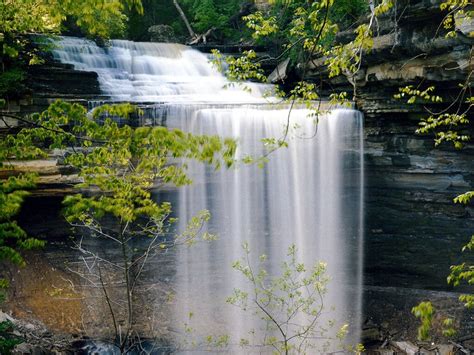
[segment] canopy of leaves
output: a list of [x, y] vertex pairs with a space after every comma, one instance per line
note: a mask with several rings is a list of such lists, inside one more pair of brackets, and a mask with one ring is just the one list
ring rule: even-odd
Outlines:
[[[196, 33], [203, 33], [213, 28], [217, 30], [213, 33], [218, 33], [219, 40], [227, 42], [233, 41], [242, 37], [240, 25], [240, 19], [238, 15], [240, 8], [250, 2], [246, 0], [180, 0], [179, 4], [182, 8]], [[173, 28], [178, 40], [186, 38], [188, 33], [176, 9], [171, 0], [156, 1], [150, 0], [142, 0], [144, 11], [143, 16], [134, 11], [128, 13], [130, 19], [128, 23], [128, 33], [130, 39], [142, 41], [148, 39], [148, 28], [155, 25], [162, 24], [168, 25]]]
[[141, 12], [142, 10], [141, 2], [138, 0], [128, 0], [125, 2], [118, 0], [83, 0], [79, 1], [69, 0], [5, 0], [0, 3], [0, 32], [7, 37], [13, 37], [18, 34], [39, 33], [58, 33], [63, 22], [68, 17], [73, 17], [80, 28], [87, 34], [92, 37], [102, 37], [107, 38], [112, 35], [116, 35], [122, 32], [124, 28], [124, 22], [126, 18], [123, 12], [125, 3]]

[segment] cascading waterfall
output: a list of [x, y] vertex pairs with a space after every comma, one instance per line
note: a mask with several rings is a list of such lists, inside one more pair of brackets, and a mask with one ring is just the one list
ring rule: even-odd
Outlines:
[[200, 102], [231, 103], [267, 102], [262, 98], [262, 94], [271, 89], [271, 85], [254, 84], [250, 83], [246, 84], [252, 93], [234, 86], [224, 89], [224, 85], [228, 83], [225, 79], [209, 62], [207, 57], [201, 53], [179, 44], [161, 43], [138, 43], [122, 40], [112, 40], [110, 47], [100, 48], [92, 41], [71, 37], [62, 37], [53, 51], [54, 58], [64, 63], [73, 64], [76, 69], [98, 72], [99, 78], [99, 83], [104, 94], [114, 101], [151, 102], [149, 103], [166, 102], [196, 103]]
[[[362, 116], [358, 111], [350, 109], [335, 109], [319, 118], [316, 126], [306, 109], [294, 109], [290, 115], [291, 128], [288, 135], [289, 148], [281, 148], [271, 155], [268, 163], [262, 168], [252, 165], [242, 165], [237, 168], [217, 170], [194, 162], [189, 165], [189, 173], [194, 183], [178, 190], [172, 197], [182, 228], [186, 221], [203, 209], [209, 210], [212, 217], [207, 229], [220, 237], [217, 241], [179, 248], [175, 255], [175, 273], [172, 282], [175, 293], [174, 303], [169, 311], [172, 329], [180, 329], [189, 322], [188, 313], [193, 313], [194, 328], [201, 335], [228, 334], [235, 344], [252, 329], [260, 329], [259, 321], [252, 315], [225, 303], [234, 288], [248, 290], [248, 284], [231, 266], [232, 262], [243, 257], [242, 242], [249, 242], [253, 263], [261, 253], [269, 256], [266, 265], [270, 275], [276, 275], [290, 245], [296, 245], [299, 258], [309, 267], [318, 261], [326, 261], [331, 281], [325, 299], [325, 314], [320, 321], [335, 320], [338, 326], [348, 321], [352, 329], [349, 342], [358, 342], [361, 318], [363, 229], [363, 147]], [[153, 117], [147, 117], [149, 123], [166, 121], [166, 126], [202, 134], [215, 134], [239, 139], [238, 156], [252, 155], [258, 157], [265, 153], [261, 138], [281, 138], [288, 120], [288, 109], [274, 108], [262, 94], [271, 87], [260, 84], [246, 84], [252, 89], [251, 93], [236, 86], [224, 90], [227, 80], [212, 67], [205, 55], [182, 45], [112, 41], [109, 48], [99, 48], [92, 42], [74, 38], [63, 38], [53, 55], [62, 62], [73, 64], [78, 69], [98, 72], [101, 89], [113, 101], [132, 101], [146, 104]]]

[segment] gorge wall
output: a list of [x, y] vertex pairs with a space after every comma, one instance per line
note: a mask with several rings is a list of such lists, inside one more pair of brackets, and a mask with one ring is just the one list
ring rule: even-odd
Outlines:
[[[441, 23], [446, 13], [439, 11], [440, 0], [399, 0], [392, 11], [375, 25], [379, 35], [375, 38], [373, 51], [365, 55], [361, 69], [356, 78], [357, 89], [356, 105], [365, 115], [366, 219], [365, 277], [366, 291], [366, 314], [379, 324], [389, 321], [391, 329], [398, 328], [408, 336], [408, 328], [415, 335], [416, 323], [410, 314], [411, 307], [421, 300], [434, 299], [438, 306], [451, 314], [457, 303], [449, 300], [452, 294], [433, 293], [426, 290], [459, 291], [448, 288], [446, 281], [450, 266], [461, 261], [461, 248], [469, 239], [474, 229], [474, 208], [456, 205], [451, 201], [457, 195], [474, 188], [474, 146], [471, 142], [459, 151], [447, 145], [434, 147], [433, 136], [419, 136], [415, 134], [420, 118], [427, 115], [426, 107], [435, 112], [443, 110], [457, 101], [460, 90], [459, 83], [466, 83], [472, 91], [474, 28], [473, 21], [457, 21], [456, 38], [445, 38]], [[423, 89], [435, 85], [437, 94], [443, 97], [444, 103], [439, 105], [411, 104], [393, 98], [399, 88], [407, 85]], [[352, 91], [354, 87], [341, 77], [328, 80], [322, 58], [312, 62], [311, 79], [332, 89]], [[472, 311], [460, 316], [466, 327], [465, 334], [474, 334], [474, 317]], [[352, 37], [351, 32], [339, 36], [342, 42]], [[467, 130], [472, 136], [474, 128], [471, 116], [471, 123]], [[385, 314], [386, 319], [380, 319], [380, 314]]]

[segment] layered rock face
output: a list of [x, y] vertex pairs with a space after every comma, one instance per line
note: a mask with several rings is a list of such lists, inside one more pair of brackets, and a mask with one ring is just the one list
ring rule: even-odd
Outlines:
[[[367, 287], [366, 312], [368, 317], [377, 318], [377, 309], [392, 309], [394, 317], [388, 316], [394, 325], [402, 318], [409, 319], [413, 329], [414, 318], [410, 316], [410, 308], [422, 299], [437, 299], [432, 292], [424, 294], [421, 290], [448, 290], [446, 279], [450, 266], [462, 260], [461, 248], [470, 238], [474, 230], [474, 208], [454, 204], [452, 200], [457, 195], [474, 188], [474, 144], [467, 144], [463, 150], [455, 150], [448, 146], [434, 147], [433, 137], [425, 137], [414, 134], [421, 116], [427, 116], [426, 104], [408, 104], [393, 97], [401, 86], [411, 85], [424, 89], [432, 85], [437, 87], [436, 93], [444, 98], [444, 104], [427, 106], [436, 113], [458, 101], [460, 91], [459, 84], [466, 83], [472, 89], [474, 85], [472, 78], [468, 79], [474, 68], [472, 22], [457, 20], [456, 38], [445, 38], [441, 22], [446, 14], [439, 10], [440, 1], [413, 1], [399, 0], [391, 13], [376, 24], [379, 34], [374, 43], [374, 50], [366, 55], [357, 78], [356, 105], [365, 115], [366, 215], [365, 283]], [[324, 82], [327, 88], [353, 91], [353, 87], [343, 78], [328, 79], [322, 59], [315, 59], [310, 77], [319, 83]], [[440, 293], [437, 303], [446, 310], [454, 305], [445, 302], [448, 294]], [[464, 319], [467, 333], [474, 331], [472, 314]], [[341, 35], [341, 42], [352, 37], [351, 33]], [[473, 135], [473, 122], [467, 129]], [[450, 109], [458, 109], [457, 102]]]
[[[6, 106], [0, 110], [0, 114], [5, 111], [10, 113], [24, 115], [45, 110], [51, 103], [58, 99], [79, 103], [86, 106], [89, 99], [97, 98], [101, 94], [98, 80], [97, 79], [97, 73], [74, 70], [73, 65], [61, 64], [49, 59], [45, 65], [37, 66], [33, 66], [29, 68], [26, 85], [29, 91], [22, 99], [16, 100], [8, 100]], [[19, 123], [9, 117], [4, 118], [10, 126], [14, 126]], [[5, 128], [4, 122], [0, 119], [0, 129]]]
[[[407, 85], [424, 88], [434, 85], [445, 103], [427, 108], [434, 111], [440, 111], [455, 102], [460, 92], [459, 84], [465, 82], [474, 67], [472, 55], [474, 38], [458, 29], [456, 38], [437, 37], [444, 14], [439, 11], [439, 1], [404, 2], [398, 1], [394, 12], [380, 23], [381, 35], [375, 44], [375, 50], [366, 60], [358, 82], [357, 105], [366, 115], [367, 225], [367, 260], [368, 282], [381, 285], [438, 289], [445, 288], [445, 278], [450, 265], [459, 260], [460, 246], [467, 241], [474, 229], [473, 209], [452, 204], [453, 197], [474, 187], [474, 145], [468, 144], [463, 150], [455, 150], [447, 146], [435, 148], [432, 137], [419, 137], [415, 133], [420, 117], [427, 114], [424, 104], [409, 105], [393, 98], [399, 87]], [[371, 274], [377, 275], [371, 282]]]

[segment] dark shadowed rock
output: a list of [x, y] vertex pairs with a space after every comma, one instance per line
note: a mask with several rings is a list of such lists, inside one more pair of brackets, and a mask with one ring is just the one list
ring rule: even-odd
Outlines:
[[148, 31], [150, 38], [151, 41], [154, 42], [177, 43], [178, 41], [173, 28], [171, 26], [167, 25], [155, 25], [148, 28]]

